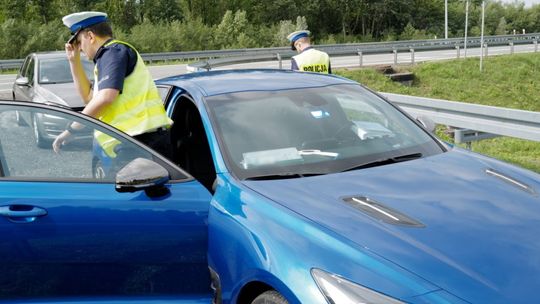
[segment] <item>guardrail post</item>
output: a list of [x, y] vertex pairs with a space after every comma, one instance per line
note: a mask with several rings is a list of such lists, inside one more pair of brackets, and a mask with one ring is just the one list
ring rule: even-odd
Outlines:
[[456, 57], [458, 60], [460, 57], [460, 46], [458, 45], [455, 46], [457, 54]]
[[359, 66], [362, 67], [363, 65], [363, 55], [362, 51], [358, 51], [359, 61]]
[[280, 54], [278, 52], [276, 55], [279, 63], [278, 66], [279, 69], [282, 69], [282, 59]]
[[394, 65], [397, 65], [397, 56], [398, 54], [397, 49], [395, 49], [393, 50], [394, 56]]
[[508, 43], [510, 44], [510, 54], [514, 54], [514, 43], [512, 42]]
[[414, 48], [410, 48], [411, 58], [411, 64], [414, 65], [415, 63], [415, 53]]
[[487, 57], [488, 55], [488, 44], [486, 43], [484, 43], [484, 57]]
[[538, 41], [536, 40], [534, 40], [533, 44], [534, 42], [534, 52], [537, 52], [538, 48]]

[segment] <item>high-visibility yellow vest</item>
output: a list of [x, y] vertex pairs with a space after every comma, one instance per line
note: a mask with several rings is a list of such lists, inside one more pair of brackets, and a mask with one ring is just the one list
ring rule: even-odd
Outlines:
[[[108, 105], [102, 110], [98, 119], [115, 127], [131, 136], [137, 135], [153, 131], [163, 127], [168, 128], [172, 125], [172, 121], [167, 115], [161, 98], [153, 80], [143, 60], [134, 47], [127, 43], [117, 40], [113, 40], [103, 45], [106, 46], [116, 43], [124, 44], [133, 49], [137, 55], [137, 61], [133, 71], [124, 79], [123, 90], [112, 103]], [[110, 157], [115, 157], [114, 148], [119, 142], [119, 141], [99, 131], [94, 131], [94, 137], [100, 145]], [[98, 72], [97, 65], [94, 69], [94, 85], [93, 92], [95, 96], [99, 90], [98, 83]]]
[[330, 60], [329, 56], [327, 53], [311, 48], [306, 50], [299, 54], [293, 57], [300, 71], [305, 71], [323, 73], [329, 74]]

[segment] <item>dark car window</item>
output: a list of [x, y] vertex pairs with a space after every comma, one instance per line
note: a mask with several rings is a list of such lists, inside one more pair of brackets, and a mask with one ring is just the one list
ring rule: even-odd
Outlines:
[[[68, 60], [64, 57], [60, 58], [46, 59], [39, 59], [39, 78], [38, 80], [40, 84], [65, 83], [73, 82]], [[93, 65], [90, 61], [86, 60], [82, 60], [83, 67], [88, 78], [93, 80]]]
[[[116, 135], [112, 132], [86, 121], [75, 118], [65, 113], [44, 109], [28, 107], [5, 106], [0, 106], [0, 137], [2, 156], [3, 175], [0, 179], [19, 180], [39, 180], [58, 181], [114, 182], [116, 173], [119, 169], [132, 160], [139, 157], [154, 160], [153, 155], [140, 147]], [[51, 143], [44, 148], [40, 148], [35, 145], [35, 129], [30, 122], [34, 119], [34, 115], [43, 121], [43, 126], [53, 138], [65, 130], [67, 124], [76, 120], [86, 127], [74, 136], [57, 154], [53, 151]], [[17, 120], [17, 115], [25, 122], [21, 124]], [[95, 140], [99, 137], [101, 139], [100, 144]]]
[[214, 120], [219, 130], [219, 137], [232, 171], [242, 178], [247, 178], [265, 175], [318, 174], [339, 172], [353, 167], [382, 159], [411, 155], [426, 156], [442, 152], [441, 148], [434, 139], [407, 117], [381, 98], [358, 85], [338, 85], [321, 88], [317, 88], [264, 92], [244, 92], [215, 96], [207, 99]]

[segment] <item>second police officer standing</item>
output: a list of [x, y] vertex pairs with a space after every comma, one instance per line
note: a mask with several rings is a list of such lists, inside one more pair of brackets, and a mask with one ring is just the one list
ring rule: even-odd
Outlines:
[[292, 57], [291, 62], [291, 69], [294, 70], [332, 74], [329, 55], [326, 53], [315, 49], [311, 46], [311, 42], [309, 36], [310, 32], [306, 30], [299, 30], [301, 31], [296, 31], [288, 35], [287, 38], [291, 43], [291, 48], [299, 53], [298, 55]]

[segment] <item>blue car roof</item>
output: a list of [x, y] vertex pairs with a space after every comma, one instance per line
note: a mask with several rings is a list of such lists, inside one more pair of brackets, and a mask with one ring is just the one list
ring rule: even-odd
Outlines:
[[237, 92], [252, 91], [275, 91], [300, 88], [321, 87], [339, 84], [356, 84], [356, 82], [338, 76], [312, 73], [297, 72], [288, 70], [266, 69], [252, 69], [248, 70], [227, 70], [203, 72], [192, 73], [164, 78], [156, 81], [159, 84], [167, 84], [177, 86], [190, 91], [198, 89], [203, 96], [212, 96]]

